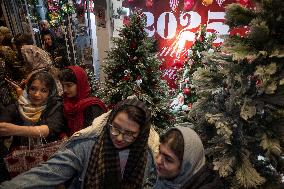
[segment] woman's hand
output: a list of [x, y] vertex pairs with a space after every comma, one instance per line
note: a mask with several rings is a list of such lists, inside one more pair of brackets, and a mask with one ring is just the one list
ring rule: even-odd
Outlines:
[[54, 60], [55, 63], [59, 63], [62, 59], [62, 56], [58, 56], [60, 57], [56, 57]]
[[23, 90], [20, 86], [22, 85], [22, 81], [19, 86], [17, 83], [16, 83], [5, 78], [5, 80], [11, 84], [15, 89], [18, 96], [18, 97], [22, 95], [23, 91]]
[[21, 126], [10, 123], [2, 122], [0, 122], [0, 136], [21, 136], [32, 137], [36, 138], [47, 137], [49, 133], [49, 129], [47, 125], [31, 126]]
[[11, 123], [1, 122], [0, 123], [0, 136], [10, 136], [17, 135], [17, 131], [19, 130], [19, 126], [16, 125]]

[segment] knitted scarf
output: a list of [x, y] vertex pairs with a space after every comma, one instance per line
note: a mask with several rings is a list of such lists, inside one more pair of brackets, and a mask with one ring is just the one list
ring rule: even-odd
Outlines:
[[113, 144], [110, 138], [110, 134], [109, 127], [105, 126], [96, 143], [93, 147], [89, 163], [86, 174], [84, 185], [84, 189], [138, 189], [142, 188], [145, 168], [147, 161], [148, 147], [147, 143], [149, 135], [150, 129], [150, 113], [143, 103], [141, 101], [134, 99], [128, 99], [116, 105], [114, 109], [113, 109], [107, 122], [107, 126], [114, 118], [114, 117], [121, 106], [135, 106], [141, 109], [146, 113], [146, 124], [142, 126], [139, 134], [135, 142], [128, 147], [130, 151], [125, 168], [123, 178], [122, 177], [120, 167], [120, 162], [119, 158], [118, 151]]
[[77, 66], [70, 66], [66, 68], [68, 68], [72, 70], [76, 76], [77, 82], [77, 93], [76, 97], [70, 98], [69, 98], [65, 96], [64, 99], [64, 115], [65, 115], [67, 119], [68, 127], [70, 131], [69, 135], [71, 135], [75, 132], [80, 130], [83, 129], [84, 125], [84, 110], [88, 107], [92, 105], [97, 105], [106, 112], [108, 110], [107, 109], [104, 103], [99, 99], [95, 97], [89, 97], [90, 93], [90, 87], [88, 81], [88, 79], [86, 73], [81, 67]]
[[25, 91], [24, 91], [23, 95], [19, 97], [18, 102], [18, 109], [20, 113], [22, 119], [27, 122], [33, 123], [37, 122], [40, 118], [42, 113], [46, 106], [46, 105], [41, 106], [39, 107], [35, 107], [31, 105], [29, 100], [27, 96], [27, 92]]

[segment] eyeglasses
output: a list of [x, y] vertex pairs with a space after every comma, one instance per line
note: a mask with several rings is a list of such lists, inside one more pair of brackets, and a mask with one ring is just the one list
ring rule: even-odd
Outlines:
[[110, 129], [110, 133], [114, 136], [120, 136], [118, 135], [122, 134], [123, 138], [124, 141], [128, 142], [132, 142], [137, 138], [138, 134], [138, 133], [133, 132], [129, 131], [126, 131], [122, 129], [120, 129], [117, 127], [111, 124], [109, 124]]

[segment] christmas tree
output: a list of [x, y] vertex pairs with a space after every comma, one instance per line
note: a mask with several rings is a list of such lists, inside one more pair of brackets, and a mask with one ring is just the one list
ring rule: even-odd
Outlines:
[[48, 11], [47, 16], [52, 27], [59, 27], [67, 16], [69, 15], [69, 16], [75, 13], [76, 11], [74, 6], [73, 3], [69, 2], [69, 0], [48, 0], [47, 3]]
[[85, 70], [85, 71], [88, 77], [88, 81], [91, 89], [91, 96], [101, 97], [100, 94], [101, 96], [100, 89], [100, 84], [99, 80], [96, 76], [95, 72], [94, 71], [94, 67], [90, 64], [80, 64], [82, 65], [77, 65], [81, 67]]
[[146, 16], [139, 10], [135, 10], [131, 16], [130, 15], [129, 23], [125, 25], [119, 32], [120, 38], [114, 38], [113, 41], [114, 47], [109, 51], [104, 68], [104, 71], [106, 75], [105, 82], [105, 87], [103, 91], [104, 95], [101, 95], [105, 98], [104, 100], [108, 105], [113, 105], [122, 100], [134, 95], [147, 104], [150, 109], [151, 109], [153, 117], [153, 124], [158, 128], [165, 128], [169, 126], [170, 117], [171, 118], [168, 105], [168, 88], [165, 81], [164, 82], [161, 78], [162, 73], [159, 67], [161, 63], [155, 52], [155, 43], [153, 39], [147, 37], [147, 34], [144, 29], [146, 25]]
[[191, 108], [193, 103], [197, 101], [196, 90], [192, 82], [192, 75], [199, 67], [203, 67], [204, 65], [201, 61], [205, 54], [210, 54], [214, 53], [217, 49], [213, 46], [213, 42], [217, 36], [215, 34], [211, 34], [207, 35], [206, 29], [206, 25], [202, 25], [199, 30], [195, 35], [195, 40], [192, 46], [188, 51], [188, 55], [187, 59], [184, 63], [184, 66], [178, 70], [177, 77], [178, 75], [177, 84], [178, 87], [176, 91], [176, 96], [171, 104], [171, 108], [174, 113], [188, 112]]
[[208, 160], [219, 174], [225, 178], [227, 188], [258, 188], [269, 189], [276, 188], [281, 182], [281, 177], [283, 177], [284, 163], [283, 149], [284, 135], [284, 69], [283, 65], [284, 51], [284, 2], [279, 0], [255, 0], [256, 9], [250, 9], [237, 4], [231, 4], [226, 9], [226, 22], [231, 28], [245, 26], [249, 29], [246, 36], [231, 36], [227, 38], [221, 48], [221, 52], [206, 56], [202, 61], [209, 65], [198, 69], [193, 75], [193, 81], [199, 98], [190, 112], [188, 117], [195, 123], [197, 131], [201, 134], [207, 153]]

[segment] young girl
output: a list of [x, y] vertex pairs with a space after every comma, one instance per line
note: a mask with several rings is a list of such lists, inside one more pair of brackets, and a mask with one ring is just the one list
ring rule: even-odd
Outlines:
[[95, 97], [89, 97], [90, 93], [90, 88], [86, 72], [79, 66], [69, 66], [61, 72], [59, 77], [61, 82], [63, 86], [64, 94], [64, 114], [67, 120], [68, 124], [69, 131], [68, 135], [71, 136], [75, 132], [80, 130], [92, 124], [93, 119], [99, 116], [103, 113], [107, 111], [105, 104], [99, 99]]
[[64, 121], [63, 109], [61, 100], [57, 95], [56, 85], [54, 80], [49, 73], [44, 71], [39, 71], [41, 72], [37, 72], [30, 77], [27, 83], [26, 89], [23, 93], [19, 98], [17, 104], [13, 104], [7, 107], [6, 111], [0, 113], [0, 136], [14, 136], [12, 146], [29, 145], [38, 144], [42, 141], [41, 138], [44, 137], [48, 143], [59, 139], [59, 134], [65, 130]]
[[180, 189], [220, 189], [224, 188], [219, 177], [211, 170], [208, 169], [205, 165], [205, 155], [203, 145], [198, 135], [191, 128], [187, 127], [176, 127], [171, 129], [161, 136], [160, 140], [160, 144], [159, 153], [156, 158], [157, 173], [158, 179], [155, 185], [154, 184], [154, 189], [173, 189], [171, 188]]

